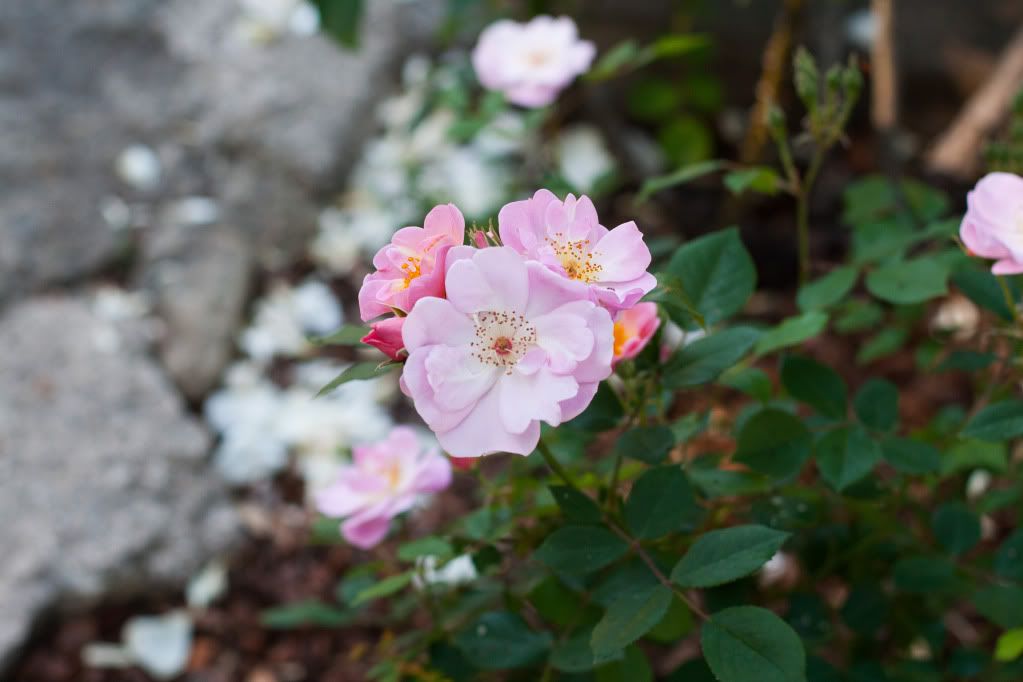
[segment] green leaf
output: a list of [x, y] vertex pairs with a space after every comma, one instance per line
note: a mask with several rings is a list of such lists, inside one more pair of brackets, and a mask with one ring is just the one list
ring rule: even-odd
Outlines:
[[669, 466], [648, 469], [634, 484], [625, 505], [624, 516], [626, 523], [636, 539], [654, 539], [677, 530], [695, 507], [694, 495], [684, 472], [677, 466]]
[[817, 445], [817, 462], [821, 475], [835, 490], [840, 492], [864, 477], [870, 472], [881, 457], [881, 451], [876, 442], [860, 427], [843, 427], [829, 432]]
[[691, 632], [694, 626], [692, 614], [687, 606], [676, 596], [672, 598], [667, 614], [645, 635], [648, 639], [662, 643], [672, 644]]
[[705, 659], [719, 682], [806, 682], [806, 655], [799, 637], [786, 622], [770, 611], [755, 606], [738, 606], [715, 613], [702, 627], [701, 644]]
[[[595, 396], [588, 407], [577, 417], [569, 422], [573, 428], [586, 432], [594, 432], [605, 431], [615, 428], [624, 416], [624, 409], [614, 390], [605, 382], [601, 382]], [[566, 430], [564, 426], [554, 430], [555, 434]]]
[[598, 506], [590, 497], [576, 489], [566, 485], [555, 485], [550, 487], [550, 491], [566, 520], [571, 523], [584, 524], [596, 524], [601, 521], [602, 515]]
[[997, 641], [995, 652], [995, 660], [1001, 662], [1009, 662], [1014, 661], [1023, 655], [1023, 628], [1017, 628], [1004, 632]]
[[307, 600], [280, 606], [263, 611], [260, 615], [260, 624], [269, 629], [290, 629], [309, 626], [334, 628], [349, 624], [354, 618], [354, 613], [324, 603], [317, 600]]
[[981, 528], [979, 519], [966, 505], [960, 502], [949, 502], [940, 506], [934, 513], [932, 517], [932, 530], [939, 544], [952, 554], [962, 554], [975, 546], [981, 540]]
[[566, 526], [555, 531], [547, 537], [535, 553], [536, 558], [554, 570], [574, 574], [585, 574], [594, 572], [622, 557], [628, 550], [628, 546], [624, 541], [607, 529], [597, 526]]
[[630, 66], [638, 57], [640, 53], [640, 46], [633, 40], [626, 40], [617, 44], [605, 52], [603, 56], [594, 64], [587, 75], [590, 80], [602, 80], [615, 76], [617, 72]]
[[328, 394], [340, 386], [351, 381], [366, 380], [387, 374], [400, 363], [388, 362], [382, 364], [377, 362], [370, 361], [357, 363], [350, 366], [324, 387], [316, 394], [317, 398]]
[[1023, 400], [1014, 399], [1000, 402], [989, 405], [980, 411], [967, 425], [963, 431], [963, 436], [986, 441], [1002, 441], [1023, 436]]
[[[588, 628], [574, 634], [562, 643], [555, 645], [551, 655], [551, 666], [556, 670], [568, 673], [582, 673], [593, 669], [597, 664], [594, 659], [594, 653], [590, 643], [593, 628]], [[617, 658], [624, 658], [624, 651], [617, 651]]]
[[881, 431], [891, 430], [898, 423], [898, 389], [891, 383], [882, 379], [873, 378], [863, 384], [854, 399], [854, 409], [860, 421], [869, 428]]
[[693, 588], [711, 587], [734, 581], [756, 571], [778, 551], [791, 534], [758, 525], [746, 525], [707, 532], [698, 539], [673, 569], [671, 579], [682, 587]]
[[1023, 588], [1016, 586], [996, 585], [981, 589], [973, 596], [973, 604], [982, 615], [993, 623], [1006, 629], [1023, 627]]
[[653, 682], [653, 673], [648, 660], [642, 649], [634, 645], [626, 649], [622, 658], [613, 662], [606, 663], [595, 671], [595, 682]]
[[996, 553], [994, 561], [994, 569], [999, 576], [1013, 580], [1023, 580], [1023, 529], [1017, 529], [1003, 542]]
[[908, 333], [904, 327], [890, 327], [882, 330], [863, 344], [857, 354], [856, 359], [859, 364], [865, 364], [892, 354], [901, 348], [907, 339]]
[[522, 667], [536, 662], [547, 652], [551, 644], [551, 637], [549, 633], [532, 631], [519, 615], [509, 612], [496, 611], [483, 614], [456, 636], [455, 643], [470, 662], [477, 667], [486, 670], [498, 670]]
[[762, 402], [766, 402], [770, 400], [773, 389], [771, 379], [764, 370], [754, 367], [746, 367], [736, 371], [728, 372], [719, 379], [721, 384], [740, 391]]
[[707, 160], [686, 165], [668, 174], [647, 179], [641, 186], [635, 201], [639, 203], [647, 201], [652, 195], [669, 188], [684, 184], [701, 177], [718, 171], [726, 167], [726, 162], [721, 160]]
[[615, 449], [617, 454], [636, 459], [651, 464], [658, 464], [664, 460], [675, 444], [674, 432], [669, 427], [661, 425], [635, 427], [626, 431], [620, 436]]
[[412, 576], [412, 572], [408, 572], [390, 576], [365, 589], [358, 593], [352, 601], [352, 606], [355, 607], [375, 599], [389, 596], [403, 589], [410, 583]]
[[734, 365], [746, 355], [759, 336], [759, 332], [749, 327], [733, 327], [697, 340], [685, 346], [675, 353], [664, 367], [663, 372], [665, 388], [673, 389], [699, 385], [713, 381], [724, 371]]
[[644, 635], [660, 621], [666, 613], [673, 598], [673, 592], [668, 588], [659, 584], [645, 591], [624, 595], [612, 603], [594, 629], [590, 640], [595, 662], [599, 664], [617, 656], [620, 651]]
[[931, 445], [918, 440], [892, 437], [882, 440], [882, 457], [898, 471], [905, 474], [918, 475], [934, 473], [940, 470], [942, 462], [941, 453]]
[[801, 287], [797, 295], [797, 303], [800, 309], [805, 312], [817, 310], [825, 310], [841, 301], [852, 289], [856, 282], [858, 275], [858, 270], [851, 266], [842, 266], [835, 269], [823, 277]]
[[657, 287], [642, 300], [661, 303], [667, 313], [672, 320], [684, 327], [690, 326], [694, 322], [701, 328], [706, 328], [706, 323], [703, 317], [685, 291], [684, 284], [681, 279], [673, 273], [664, 271], [656, 274]]
[[737, 228], [732, 227], [709, 234], [682, 245], [674, 254], [666, 270], [681, 279], [685, 291], [708, 325], [714, 324], [740, 311], [754, 290], [756, 281], [756, 273], [752, 259], [742, 242]]
[[328, 335], [310, 338], [309, 340], [313, 345], [322, 346], [331, 346], [335, 345], [348, 346], [356, 346], [361, 345], [363, 337], [370, 332], [370, 328], [362, 325], [346, 325], [333, 333]]
[[767, 195], [775, 195], [779, 190], [782, 181], [774, 169], [763, 165], [730, 172], [726, 174], [723, 181], [726, 187], [735, 195], [739, 195], [748, 190]]
[[1009, 322], [1013, 321], [1013, 315], [1007, 304], [1002, 290], [995, 275], [988, 271], [982, 271], [969, 267], [955, 270], [951, 277], [953, 283], [972, 301], [978, 305], [996, 314], [1004, 321]]
[[359, 43], [359, 30], [365, 7], [365, 0], [311, 0], [319, 11], [320, 23], [322, 29], [348, 48], [356, 48]]
[[791, 396], [811, 406], [822, 415], [835, 419], [843, 419], [847, 411], [847, 388], [845, 382], [834, 370], [813, 360], [798, 356], [789, 356], [783, 360], [781, 370], [781, 381]]
[[834, 325], [836, 330], [843, 335], [867, 330], [874, 327], [883, 320], [885, 312], [884, 308], [873, 301], [862, 299], [855, 299], [841, 303]]
[[893, 569], [893, 574], [896, 587], [903, 592], [923, 594], [945, 590], [955, 583], [955, 566], [942, 557], [932, 556], [904, 557], [897, 561]]
[[938, 262], [927, 257], [884, 265], [868, 273], [866, 280], [867, 289], [878, 298], [894, 304], [911, 304], [920, 303], [944, 295], [948, 293], [947, 283], [948, 271]]
[[434, 556], [439, 561], [444, 561], [454, 556], [454, 550], [450, 543], [443, 539], [435, 536], [427, 536], [401, 545], [397, 551], [398, 560], [411, 562], [422, 556]]
[[786, 479], [798, 473], [811, 453], [812, 441], [811, 434], [800, 419], [786, 412], [771, 407], [758, 412], [745, 421], [739, 434], [736, 460], [756, 471], [766, 474], [776, 479]]
[[756, 355], [764, 355], [779, 349], [797, 345], [820, 334], [826, 327], [828, 320], [828, 315], [820, 311], [811, 311], [798, 316], [788, 318], [772, 329], [762, 334], [756, 345], [755, 349]]

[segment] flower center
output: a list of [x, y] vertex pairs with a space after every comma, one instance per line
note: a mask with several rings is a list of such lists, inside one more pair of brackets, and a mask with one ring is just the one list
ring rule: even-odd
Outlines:
[[623, 324], [616, 322], [613, 327], [613, 340], [614, 338], [613, 352], [614, 356], [620, 356], [623, 351], [625, 343], [629, 340], [629, 336], [628, 332]]
[[403, 288], [407, 289], [413, 280], [421, 276], [421, 258], [410, 256], [408, 256], [405, 263], [400, 264], [400, 268], [404, 275], [404, 284]]
[[525, 58], [526, 62], [530, 67], [537, 68], [543, 66], [551, 60], [551, 53], [548, 51], [540, 49], [536, 49], [527, 53]]
[[485, 365], [504, 368], [508, 371], [523, 357], [530, 347], [536, 343], [536, 330], [522, 314], [508, 311], [482, 311], [473, 316], [475, 327], [475, 338], [470, 342], [471, 352], [474, 358]]
[[595, 253], [590, 250], [590, 239], [571, 241], [564, 240], [561, 232], [554, 234], [555, 238], [546, 240], [570, 279], [590, 283], [597, 281], [602, 270], [601, 266], [594, 261]]

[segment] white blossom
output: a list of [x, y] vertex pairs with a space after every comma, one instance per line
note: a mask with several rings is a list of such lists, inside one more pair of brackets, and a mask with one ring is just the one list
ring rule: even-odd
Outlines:
[[582, 124], [567, 129], [558, 136], [556, 143], [556, 151], [561, 175], [581, 194], [593, 191], [599, 180], [611, 173], [615, 167], [614, 158], [609, 151], [599, 130], [593, 126]]

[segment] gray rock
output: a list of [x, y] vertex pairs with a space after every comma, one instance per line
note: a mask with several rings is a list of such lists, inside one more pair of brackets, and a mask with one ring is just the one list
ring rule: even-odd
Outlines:
[[143, 269], [146, 285], [166, 326], [159, 348], [160, 359], [177, 385], [190, 400], [197, 402], [216, 384], [231, 358], [236, 331], [241, 325], [249, 285], [252, 261], [251, 249], [239, 231], [226, 226], [167, 225], [146, 244]]
[[45, 609], [85, 605], [105, 596], [122, 596], [161, 584], [180, 584], [210, 556], [226, 550], [236, 538], [238, 525], [227, 492], [205, 467], [210, 437], [185, 410], [166, 377], [146, 356], [134, 336], [95, 316], [84, 303], [62, 298], [36, 298], [11, 307], [0, 321], [0, 464], [0, 545], [6, 553], [0, 564], [0, 601], [5, 611], [0, 623], [0, 670], [7, 663], [38, 615]]

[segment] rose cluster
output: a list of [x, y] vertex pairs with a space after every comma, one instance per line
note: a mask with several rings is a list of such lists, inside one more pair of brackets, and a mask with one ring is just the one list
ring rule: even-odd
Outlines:
[[423, 227], [404, 227], [373, 257], [376, 271], [366, 277], [359, 295], [361, 316], [373, 326], [364, 340], [404, 364], [400, 384], [445, 451], [457, 458], [475, 457], [500, 451], [528, 455], [538, 445], [541, 421], [555, 426], [578, 415], [588, 405], [617, 360], [635, 356], [657, 328], [656, 306], [636, 303], [656, 285], [647, 269], [652, 257], [636, 224], [630, 221], [609, 230], [600, 223], [591, 199], [569, 195], [563, 200], [542, 189], [530, 199], [509, 203], [499, 212], [497, 233], [476, 231], [467, 246], [463, 216], [453, 204], [435, 207], [426, 217]]

